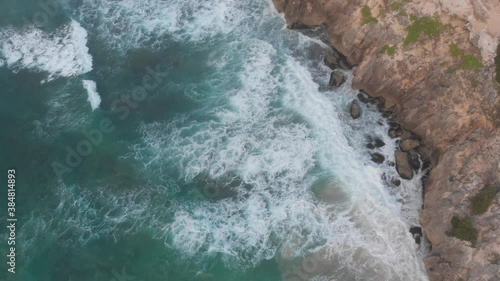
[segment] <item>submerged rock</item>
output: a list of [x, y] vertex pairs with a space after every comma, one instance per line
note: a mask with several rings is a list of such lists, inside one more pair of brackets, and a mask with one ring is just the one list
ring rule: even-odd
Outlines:
[[370, 136], [367, 139], [368, 142], [366, 146], [369, 149], [381, 148], [381, 147], [385, 146], [385, 142], [379, 138], [378, 137], [374, 139]]
[[358, 119], [361, 115], [361, 109], [357, 101], [352, 101], [350, 108], [350, 114], [353, 119]]
[[391, 183], [395, 186], [400, 186], [401, 185], [401, 181], [399, 180], [392, 180]]
[[399, 151], [398, 150], [395, 154], [396, 166], [397, 171], [401, 178], [409, 180], [413, 178], [413, 171], [408, 158], [408, 153]]
[[385, 146], [385, 142], [383, 141], [379, 138], [376, 138], [374, 142], [376, 147], [379, 148]]
[[372, 153], [371, 156], [371, 160], [376, 163], [380, 164], [384, 162], [385, 161], [385, 157], [382, 154], [378, 153]]
[[347, 80], [345, 74], [339, 71], [333, 71], [331, 74], [329, 84], [330, 86], [339, 87]]

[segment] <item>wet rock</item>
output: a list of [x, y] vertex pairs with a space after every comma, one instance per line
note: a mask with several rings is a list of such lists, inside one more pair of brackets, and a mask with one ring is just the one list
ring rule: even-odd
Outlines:
[[423, 228], [414, 226], [410, 228], [410, 232], [415, 240], [416, 243], [419, 244], [421, 243], [421, 238], [423, 235], [422, 229]]
[[385, 98], [381, 97], [375, 97], [371, 99], [370, 103], [376, 106], [380, 111], [383, 110], [383, 109], [385, 105]]
[[332, 54], [326, 54], [324, 60], [325, 65], [331, 69], [334, 70], [338, 68], [339, 68], [339, 58], [336, 56]]
[[339, 87], [346, 81], [346, 77], [345, 74], [339, 71], [333, 71], [331, 74], [329, 84], [330, 86]]
[[390, 111], [384, 111], [382, 114], [383, 117], [387, 119], [391, 119], [389, 120], [395, 119], [396, 115], [394, 112]]
[[416, 235], [416, 234], [420, 236], [423, 236], [422, 228], [420, 227], [414, 226], [409, 229], [411, 230], [409, 230], [412, 235]]
[[391, 126], [388, 132], [388, 135], [392, 138], [396, 138], [401, 137], [403, 132], [399, 124], [398, 124], [394, 122], [390, 122], [389, 125]]
[[346, 70], [349, 70], [353, 67], [348, 63], [346, 58], [336, 53], [332, 54], [329, 54], [325, 55], [324, 61], [325, 65], [329, 67], [330, 69], [334, 70], [338, 68]]
[[395, 186], [400, 186], [401, 185], [401, 181], [399, 180], [392, 180], [391, 183]]
[[310, 26], [302, 23], [299, 21], [295, 22], [290, 26], [290, 29], [296, 30], [309, 29], [314, 28], [314, 26]]
[[419, 170], [421, 165], [420, 158], [418, 154], [419, 153], [414, 152], [410, 152], [409, 155], [409, 161], [410, 165], [413, 169], [418, 171]]
[[381, 148], [381, 147], [385, 146], [385, 142], [381, 139], [377, 137], [375, 138], [368, 136], [367, 139], [367, 143], [366, 147], [369, 149]]
[[371, 156], [371, 160], [376, 163], [380, 164], [384, 162], [385, 161], [385, 157], [382, 154], [378, 153], [372, 153]]
[[432, 165], [430, 161], [426, 158], [421, 156], [422, 166], [422, 170], [426, 170], [430, 169]]
[[370, 97], [363, 91], [361, 90], [357, 95], [357, 97], [361, 102], [365, 103], [365, 104], [369, 102]]
[[413, 178], [413, 171], [408, 158], [408, 153], [399, 151], [398, 150], [395, 154], [396, 166], [397, 171], [401, 178], [409, 180]]
[[352, 101], [350, 108], [350, 114], [353, 119], [358, 119], [361, 115], [361, 109], [359, 105], [356, 101]]
[[400, 143], [400, 147], [402, 151], [407, 152], [414, 149], [418, 148], [420, 146], [420, 142], [418, 140], [412, 139], [405, 139]]
[[357, 96], [358, 99], [362, 102], [366, 104], [370, 104], [376, 106], [381, 112], [384, 108], [385, 104], [385, 98], [381, 97], [370, 97], [367, 93], [362, 90], [361, 89]]
[[385, 142], [383, 141], [379, 138], [375, 139], [374, 143], [377, 148], [381, 148], [381, 147], [385, 146]]

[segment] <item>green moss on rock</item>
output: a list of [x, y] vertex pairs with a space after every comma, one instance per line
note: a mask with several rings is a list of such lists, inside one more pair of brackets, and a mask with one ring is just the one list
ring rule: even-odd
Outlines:
[[363, 5], [362, 11], [361, 9], [363, 20], [363, 24], [377, 24], [378, 22], [378, 20], [372, 15], [371, 10], [369, 6], [365, 5], [364, 7]]
[[478, 231], [474, 226], [472, 221], [471, 218], [467, 217], [461, 219], [457, 216], [453, 216], [452, 221], [451, 219], [452, 229], [452, 236], [453, 236], [459, 239], [471, 242], [474, 245], [477, 240]]
[[484, 67], [484, 65], [479, 59], [472, 55], [466, 55], [464, 56], [463, 57], [463, 61], [459, 66], [458, 68], [461, 69], [476, 69]]
[[497, 189], [496, 187], [492, 185], [487, 185], [489, 186], [484, 187], [478, 194], [471, 199], [472, 210], [474, 214], [479, 215], [484, 214], [489, 208], [494, 200], [497, 193]]
[[408, 33], [406, 38], [404, 42], [404, 47], [417, 42], [422, 34], [429, 36], [436, 37], [440, 36], [442, 32], [443, 25], [439, 17], [437, 16], [432, 17], [428, 16], [417, 18], [414, 15], [409, 17], [414, 21], [406, 29]]
[[383, 53], [386, 53], [388, 55], [393, 56], [395, 55], [397, 51], [397, 47], [395, 46], [384, 45], [381, 49], [382, 54]]
[[461, 57], [465, 55], [465, 54], [463, 50], [459, 48], [457, 44], [453, 43], [454, 44], [450, 44], [450, 52], [453, 57]]

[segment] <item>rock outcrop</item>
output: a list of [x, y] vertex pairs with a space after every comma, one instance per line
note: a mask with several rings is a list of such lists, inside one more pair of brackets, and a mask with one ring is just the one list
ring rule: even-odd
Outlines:
[[395, 154], [396, 167], [397, 171], [401, 177], [401, 178], [409, 180], [413, 178], [413, 171], [409, 161], [408, 154], [405, 152], [397, 151]]
[[[496, 80], [495, 61], [496, 51], [500, 36], [500, 2], [496, 0], [410, 0], [274, 0], [277, 8], [284, 12], [289, 27], [326, 25], [331, 45], [346, 57], [349, 64], [355, 65], [353, 87], [364, 90], [373, 97], [383, 97], [385, 110], [389, 106], [397, 114], [396, 121], [422, 138], [421, 152], [431, 160], [433, 167], [425, 187], [424, 209], [421, 215], [421, 222], [426, 236], [432, 244], [432, 250], [424, 260], [430, 279], [442, 281], [471, 280], [500, 280], [500, 266], [497, 261], [500, 250], [500, 201], [498, 194], [488, 211], [480, 215], [474, 215], [471, 211], [471, 199], [483, 186], [500, 184], [500, 86]], [[473, 243], [450, 235], [452, 228], [451, 220], [453, 216], [468, 217], [477, 231], [477, 240]], [[404, 131], [394, 126], [389, 133], [394, 137], [401, 137]]]

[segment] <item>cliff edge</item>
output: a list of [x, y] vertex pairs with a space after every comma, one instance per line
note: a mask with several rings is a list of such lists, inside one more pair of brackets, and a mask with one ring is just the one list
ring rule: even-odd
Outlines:
[[353, 87], [364, 90], [371, 95], [385, 97], [386, 107], [398, 114], [396, 120], [406, 128], [423, 138], [425, 145], [423, 152], [431, 160], [433, 167], [425, 187], [424, 209], [421, 215], [421, 221], [426, 235], [432, 245], [432, 250], [424, 260], [430, 280], [500, 280], [500, 138], [500, 73], [496, 73], [500, 66], [500, 2], [496, 0], [308, 0], [273, 0], [277, 9], [284, 14], [289, 28], [326, 26], [331, 45], [346, 57], [351, 64], [355, 65]]

